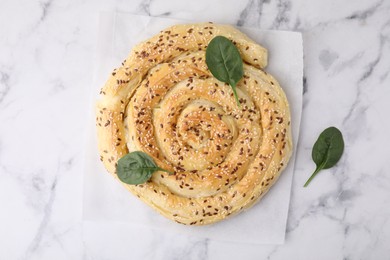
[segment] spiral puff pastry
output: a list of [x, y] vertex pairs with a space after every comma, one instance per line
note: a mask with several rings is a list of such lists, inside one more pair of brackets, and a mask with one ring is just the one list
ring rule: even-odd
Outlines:
[[[276, 181], [289, 160], [292, 149], [289, 106], [285, 95], [278, 83], [273, 77], [262, 70], [267, 65], [267, 50], [254, 42], [234, 27], [209, 23], [178, 25], [170, 27], [147, 41], [141, 43], [133, 48], [128, 58], [115, 70], [101, 91], [101, 98], [97, 104], [97, 127], [100, 158], [109, 172], [116, 177], [116, 162], [126, 154], [133, 151], [142, 151], [150, 155], [160, 167], [172, 171], [174, 176], [158, 170], [147, 183], [136, 185], [124, 184], [126, 188], [146, 203], [166, 217], [182, 224], [197, 225], [209, 224], [222, 220], [251, 206], [263, 196]], [[241, 105], [237, 105], [231, 87], [213, 77], [207, 67], [205, 60], [205, 50], [211, 39], [219, 34], [230, 39], [239, 50], [244, 63], [244, 76], [236, 87]]]

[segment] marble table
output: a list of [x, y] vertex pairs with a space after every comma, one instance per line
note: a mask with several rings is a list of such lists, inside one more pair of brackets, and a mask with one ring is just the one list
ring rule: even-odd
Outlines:
[[[176, 0], [114, 1], [68, 1], [60, 0], [38, 1], [23, 0], [19, 1], [3, 0], [0, 4], [0, 259], [231, 259], [390, 259], [390, 167], [388, 163], [390, 154], [390, 124], [385, 113], [390, 110], [390, 0], [328, 1], [254, 1], [180, 1]], [[93, 251], [86, 248], [83, 239], [82, 210], [83, 164], [92, 77], [93, 59], [98, 28], [98, 19], [100, 11], [120, 11], [146, 15], [212, 21], [265, 29], [299, 31], [303, 33], [305, 70], [302, 120], [285, 241], [285, 245], [264, 245], [229, 243], [138, 229]], [[320, 173], [308, 188], [301, 187], [315, 167], [311, 159], [311, 149], [320, 131], [331, 125], [337, 126], [344, 134], [346, 146], [345, 152], [337, 167]]]

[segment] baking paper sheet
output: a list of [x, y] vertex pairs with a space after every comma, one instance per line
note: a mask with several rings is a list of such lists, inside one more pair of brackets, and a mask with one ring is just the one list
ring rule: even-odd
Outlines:
[[[118, 223], [128, 230], [133, 226], [151, 229], [159, 229], [165, 232], [185, 234], [224, 241], [232, 241], [265, 244], [280, 244], [284, 243], [295, 157], [295, 149], [298, 140], [302, 103], [302, 79], [303, 61], [302, 38], [299, 32], [267, 31], [245, 28], [238, 28], [251, 38], [268, 49], [269, 53], [269, 64], [266, 70], [276, 78], [286, 93], [290, 104], [292, 117], [292, 130], [294, 142], [294, 153], [288, 165], [277, 182], [258, 204], [246, 211], [225, 221], [207, 226], [186, 226], [178, 224], [165, 218], [143, 203], [130, 193], [115, 179], [108, 174], [99, 160], [97, 149], [95, 126], [91, 115], [90, 133], [87, 151], [84, 184], [83, 221], [88, 221], [88, 225], [96, 225], [98, 230], [99, 223], [106, 226], [113, 222], [117, 228]], [[134, 15], [123, 13], [102, 13], [100, 17], [100, 27], [97, 52], [94, 85], [94, 95], [98, 93], [114, 68], [119, 66], [121, 62], [125, 59], [134, 45], [154, 35], [166, 27], [176, 24], [189, 22], [180, 20]]]

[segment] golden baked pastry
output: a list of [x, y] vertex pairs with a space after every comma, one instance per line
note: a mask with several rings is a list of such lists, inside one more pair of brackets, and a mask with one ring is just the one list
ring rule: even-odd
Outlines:
[[[267, 63], [267, 50], [254, 42], [245, 35], [231, 26], [202, 23], [200, 24], [176, 25], [162, 31], [157, 35], [133, 48], [128, 58], [115, 70], [101, 91], [101, 98], [97, 103], [96, 118], [100, 158], [109, 172], [116, 177], [116, 163], [122, 157], [131, 151], [143, 151], [152, 157], [159, 167], [174, 172], [174, 176], [162, 171], [155, 172], [150, 180], [143, 184], [135, 185], [122, 184], [143, 201], [166, 217], [179, 223], [193, 225], [202, 225], [220, 221], [249, 207], [259, 200], [275, 182], [287, 164], [292, 152], [292, 144], [289, 106], [285, 94], [275, 79], [263, 70]], [[209, 42], [218, 34], [231, 39], [238, 49], [244, 62], [244, 76], [236, 86], [241, 106], [237, 105], [231, 87], [213, 77], [207, 67], [205, 60], [205, 50]]]

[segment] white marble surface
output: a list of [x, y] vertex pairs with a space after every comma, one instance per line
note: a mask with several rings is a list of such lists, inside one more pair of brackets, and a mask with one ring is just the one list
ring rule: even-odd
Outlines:
[[[390, 167], [388, 163], [390, 152], [390, 124], [384, 111], [390, 111], [390, 0], [328, 1], [253, 1], [165, 1], [161, 0], [137, 1], [67, 1], [61, 0], [37, 1], [23, 0], [19, 1], [1, 0], [0, 5], [0, 224], [0, 259], [390, 259]], [[179, 235], [174, 235], [138, 228], [116, 230], [102, 226], [94, 230], [99, 235], [84, 238], [94, 243], [94, 247], [86, 246], [82, 238], [81, 207], [83, 162], [93, 62], [99, 11], [120, 11], [157, 16], [166, 16], [187, 19], [196, 18], [266, 29], [294, 30], [303, 32], [305, 55], [305, 87], [301, 132], [292, 191], [285, 245], [265, 246], [222, 242]], [[310, 158], [312, 145], [320, 132], [331, 124], [339, 127], [345, 135], [346, 151], [337, 167], [323, 172], [305, 189], [301, 187], [314, 168]]]

